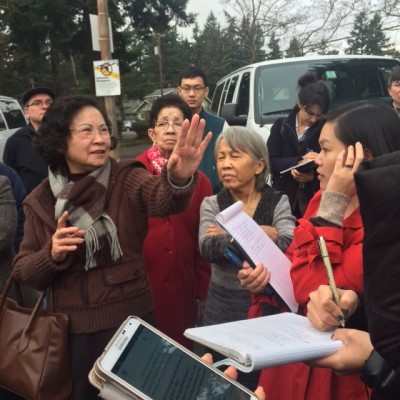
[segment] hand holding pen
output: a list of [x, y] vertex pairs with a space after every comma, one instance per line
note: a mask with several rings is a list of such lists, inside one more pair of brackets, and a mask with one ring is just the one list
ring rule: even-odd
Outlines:
[[308, 317], [313, 326], [320, 330], [325, 331], [330, 330], [337, 327], [339, 323], [343, 328], [345, 325], [345, 321], [354, 313], [358, 306], [358, 297], [355, 291], [338, 289], [336, 285], [331, 264], [329, 255], [324, 238], [321, 236], [318, 241], [319, 247], [329, 284], [329, 286], [321, 285], [318, 289], [310, 294], [310, 300], [307, 306], [308, 310]]
[[[335, 281], [329, 255], [324, 238], [321, 235], [319, 238], [319, 247], [321, 255], [325, 268], [329, 284], [332, 294], [332, 298], [335, 304], [340, 308], [340, 304], [338, 290]], [[340, 320], [341, 327], [345, 327], [344, 315], [343, 314]]]
[[315, 328], [321, 331], [330, 331], [338, 327], [341, 320], [346, 319], [354, 314], [358, 306], [358, 297], [355, 291], [338, 289], [339, 301], [339, 307], [333, 300], [332, 291], [328, 285], [321, 285], [318, 289], [310, 293], [309, 297], [310, 299], [307, 305], [307, 317], [313, 326]]

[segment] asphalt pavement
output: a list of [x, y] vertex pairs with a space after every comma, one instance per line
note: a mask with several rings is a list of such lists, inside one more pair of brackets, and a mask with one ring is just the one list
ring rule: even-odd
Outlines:
[[129, 158], [134, 158], [149, 148], [153, 144], [149, 138], [134, 138], [133, 140], [134, 135], [129, 135], [129, 132], [124, 132], [122, 139], [120, 141], [120, 152], [119, 157], [121, 160]]

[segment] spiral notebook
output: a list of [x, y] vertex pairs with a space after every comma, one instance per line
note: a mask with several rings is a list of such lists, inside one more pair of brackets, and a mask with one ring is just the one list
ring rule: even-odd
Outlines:
[[323, 357], [334, 353], [344, 345], [340, 340], [331, 340], [332, 332], [321, 332], [313, 328], [307, 318], [293, 313], [282, 313], [280, 314], [196, 328], [187, 329], [184, 334], [188, 338], [204, 345], [228, 357], [225, 361], [225, 365], [232, 365], [245, 372], [297, 362], [300, 362]]

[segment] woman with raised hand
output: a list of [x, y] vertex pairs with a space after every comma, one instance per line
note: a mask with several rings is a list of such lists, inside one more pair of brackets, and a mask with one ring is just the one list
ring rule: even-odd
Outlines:
[[159, 176], [151, 175], [139, 161], [128, 160], [119, 163], [109, 157], [113, 143], [108, 116], [93, 97], [77, 95], [57, 98], [48, 109], [40, 128], [39, 150], [49, 166], [49, 178], [42, 182], [25, 200], [25, 234], [18, 254], [14, 262], [14, 272], [17, 279], [39, 290], [48, 288], [47, 303], [51, 310], [69, 315], [70, 359], [72, 382], [71, 399], [98, 399], [98, 392], [88, 381], [88, 373], [119, 325], [131, 314], [149, 321], [153, 320], [151, 291], [142, 254], [142, 247], [147, 231], [147, 218], [182, 212], [188, 207], [198, 178], [196, 170], [212, 134], [201, 140], [205, 122], [195, 115], [190, 122], [185, 120], [173, 151]]

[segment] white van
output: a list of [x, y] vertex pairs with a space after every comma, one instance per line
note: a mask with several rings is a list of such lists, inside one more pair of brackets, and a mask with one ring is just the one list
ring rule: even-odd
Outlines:
[[25, 126], [27, 123], [25, 116], [21, 107], [17, 100], [13, 98], [4, 96], [0, 96], [0, 161], [3, 161], [3, 155], [5, 144], [7, 140], [14, 132], [20, 128]]
[[400, 66], [400, 62], [395, 59], [377, 56], [356, 56], [352, 55], [342, 56], [333, 55], [329, 56], [310, 56], [266, 61], [249, 65], [239, 69], [231, 73], [218, 81], [213, 95], [211, 108], [212, 112], [225, 118], [229, 125], [240, 125], [249, 127], [260, 134], [267, 141], [272, 123], [278, 118], [287, 115], [297, 102], [297, 81], [300, 76], [307, 71], [316, 71], [320, 79], [324, 80], [331, 93], [332, 110], [342, 104], [358, 100], [382, 99], [387, 102], [391, 101], [387, 89], [388, 78], [393, 68]]

